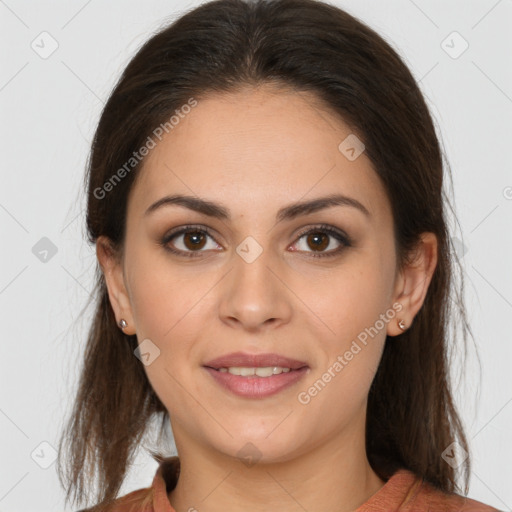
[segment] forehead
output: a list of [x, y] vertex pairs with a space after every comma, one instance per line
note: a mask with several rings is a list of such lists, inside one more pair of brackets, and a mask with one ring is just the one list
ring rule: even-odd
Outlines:
[[194, 195], [224, 203], [229, 203], [229, 209], [247, 214], [249, 210], [276, 210], [286, 203], [338, 192], [355, 197], [367, 207], [373, 217], [385, 219], [391, 214], [387, 197], [378, 177], [364, 152], [354, 160], [349, 160], [343, 150], [343, 141], [351, 141], [355, 135], [347, 124], [324, 106], [312, 93], [267, 87], [247, 88], [234, 93], [212, 94], [197, 100], [197, 105], [181, 115], [177, 124], [158, 141], [146, 158], [130, 199], [129, 209], [141, 211], [164, 195], [175, 193]]

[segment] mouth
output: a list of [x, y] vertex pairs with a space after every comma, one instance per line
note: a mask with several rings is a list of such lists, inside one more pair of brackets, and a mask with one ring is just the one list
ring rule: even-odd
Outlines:
[[262, 378], [270, 377], [273, 375], [278, 375], [282, 373], [287, 373], [291, 371], [297, 371], [287, 367], [271, 366], [266, 367], [231, 367], [211, 368], [222, 373], [227, 373], [244, 377], [255, 376]]
[[292, 370], [296, 370], [308, 366], [306, 362], [294, 359], [281, 355], [273, 353], [255, 354], [250, 354], [242, 352], [235, 352], [214, 359], [204, 363], [204, 367], [209, 367], [218, 370], [225, 368], [226, 370], [240, 368], [250, 369], [267, 368], [278, 368]]
[[276, 354], [247, 354], [239, 352], [226, 355], [208, 362], [202, 366], [222, 388], [238, 396], [249, 398], [264, 398], [275, 394], [287, 388], [303, 378], [309, 370], [307, 363]]

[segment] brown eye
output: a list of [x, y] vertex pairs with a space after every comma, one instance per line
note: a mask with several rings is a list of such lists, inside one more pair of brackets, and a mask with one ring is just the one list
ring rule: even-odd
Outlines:
[[301, 233], [296, 243], [299, 247], [295, 250], [298, 252], [304, 252], [313, 257], [325, 257], [336, 256], [348, 247], [352, 246], [351, 239], [344, 233], [328, 225], [323, 225], [307, 230]]
[[206, 238], [202, 232], [198, 231], [194, 231], [192, 232], [188, 232], [183, 235], [184, 244], [187, 248], [191, 250], [202, 249], [206, 242]]
[[307, 242], [310, 248], [317, 250], [323, 251], [329, 244], [329, 236], [323, 233], [314, 233], [307, 235]]
[[160, 242], [163, 247], [170, 252], [179, 256], [192, 257], [201, 256], [209, 249], [223, 249], [215, 241], [212, 235], [204, 228], [200, 228], [193, 226], [185, 226], [166, 235]]

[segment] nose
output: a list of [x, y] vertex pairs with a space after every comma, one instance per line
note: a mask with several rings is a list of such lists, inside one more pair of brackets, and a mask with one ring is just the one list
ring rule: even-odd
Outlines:
[[283, 268], [276, 259], [271, 257], [270, 250], [266, 249], [253, 260], [245, 258], [237, 253], [233, 258], [233, 267], [221, 284], [222, 288], [219, 312], [222, 321], [233, 327], [253, 332], [269, 328], [275, 328], [289, 322], [292, 314], [291, 293], [286, 284], [286, 278], [283, 274]]

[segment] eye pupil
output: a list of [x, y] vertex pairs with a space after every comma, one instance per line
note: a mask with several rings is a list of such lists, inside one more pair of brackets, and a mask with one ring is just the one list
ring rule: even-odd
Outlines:
[[[200, 249], [204, 246], [205, 238], [204, 234], [198, 231], [192, 231], [184, 234], [184, 242], [188, 249]], [[191, 240], [191, 246], [189, 243]]]
[[328, 245], [328, 237], [326, 234], [320, 233], [315, 233], [308, 235], [307, 239], [308, 243], [313, 243], [314, 248], [319, 249], [321, 250], [326, 248]]

